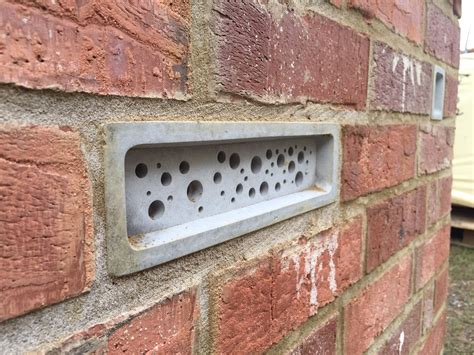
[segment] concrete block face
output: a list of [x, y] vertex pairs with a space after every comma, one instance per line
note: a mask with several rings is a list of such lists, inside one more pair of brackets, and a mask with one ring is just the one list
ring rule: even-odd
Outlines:
[[321, 328], [317, 329], [305, 339], [304, 339], [303, 343], [296, 348], [291, 352], [291, 355], [318, 354], [325, 354], [329, 355], [336, 354], [336, 342], [337, 322], [337, 318], [335, 317], [328, 321]]
[[216, 80], [217, 88], [228, 93], [241, 95], [262, 101], [287, 103], [305, 101], [325, 102], [353, 106], [358, 109], [364, 108], [367, 94], [367, 82], [369, 42], [366, 37], [325, 17], [315, 14], [311, 16], [298, 16], [294, 13], [285, 11], [277, 18], [265, 7], [256, 1], [250, 0], [235, 2], [221, 0], [215, 4], [216, 13], [215, 26], [217, 47]]
[[371, 19], [376, 18], [386, 24], [389, 28], [393, 28], [395, 32], [400, 34], [410, 40], [419, 44], [423, 42], [423, 34], [424, 1], [417, 0], [401, 1], [386, 1], [382, 2], [375, 0], [348, 0], [348, 5], [361, 11], [365, 17]]
[[93, 233], [91, 215], [90, 185], [81, 150], [79, 134], [66, 127], [48, 126], [49, 127], [0, 125], [0, 136], [1, 155], [0, 162], [0, 194], [2, 202], [0, 212], [1, 249], [0, 266], [2, 273], [0, 280], [0, 320], [8, 319], [80, 294], [91, 286], [94, 272], [92, 241]]
[[426, 51], [446, 63], [456, 68], [459, 68], [459, 58], [460, 52], [459, 48], [460, 36], [460, 30], [459, 26], [443, 13], [441, 9], [432, 3], [429, 3], [427, 9], [425, 47]]
[[454, 127], [424, 124], [420, 126], [419, 135], [419, 148], [418, 171], [420, 175], [432, 173], [450, 167], [453, 156], [454, 132]]
[[129, 1], [105, 1], [97, 2], [86, 0], [77, 5], [72, 3], [39, 1], [3, 2], [0, 6], [0, 30], [3, 35], [2, 42], [3, 51], [0, 55], [0, 82], [16, 84], [30, 88], [41, 89], [49, 88], [71, 92], [82, 91], [103, 94], [154, 97], [184, 97], [188, 91], [189, 21], [189, 2], [167, 5], [155, 1], [140, 5]]
[[415, 173], [416, 139], [416, 126], [412, 125], [382, 126], [348, 125], [343, 127], [342, 138], [343, 157], [341, 179], [341, 199], [347, 201], [400, 183], [413, 177]]
[[400, 112], [406, 112], [418, 114], [429, 114], [431, 111], [432, 79], [432, 66], [428, 63], [409, 56], [400, 51], [396, 50], [381, 42], [374, 42], [372, 79], [374, 87], [372, 95], [370, 99], [372, 109], [377, 110], [386, 110]]

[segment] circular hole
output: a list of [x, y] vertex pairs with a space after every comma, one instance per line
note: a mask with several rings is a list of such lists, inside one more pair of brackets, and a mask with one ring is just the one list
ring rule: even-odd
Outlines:
[[286, 179], [285, 180], [284, 178], [283, 183], [286, 184]]
[[265, 174], [268, 174], [269, 172], [269, 170], [267, 168], [265, 171]]
[[249, 196], [250, 198], [254, 198], [255, 197], [255, 193], [256, 193], [254, 188], [250, 188], [249, 192]]
[[305, 152], [307, 149], [307, 147], [305, 145], [303, 149]]
[[135, 169], [135, 173], [138, 178], [143, 178], [147, 175], [148, 171], [147, 165], [141, 163], [137, 165]]
[[217, 158], [220, 163], [224, 163], [226, 158], [226, 156], [225, 152], [221, 151], [220, 151], [217, 156]]
[[272, 155], [272, 152], [269, 148], [266, 152], [266, 157], [267, 159], [271, 159]]
[[286, 172], [285, 168], [283, 171], [283, 174], [287, 173]]
[[260, 171], [262, 166], [262, 162], [260, 158], [261, 157], [256, 156], [252, 158], [251, 165], [251, 171], [255, 174], [256, 174]]
[[290, 147], [288, 150], [288, 154], [291, 156], [292, 156], [294, 151], [293, 148], [294, 147]]
[[269, 175], [273, 176], [275, 174], [272, 173]]
[[173, 201], [173, 196], [171, 195], [169, 195], [167, 199], [169, 202]]
[[274, 162], [272, 162], [271, 165], [271, 167], [274, 167]]
[[312, 150], [310, 150], [310, 156], [312, 154]]
[[152, 195], [151, 194], [151, 191], [147, 191], [146, 194], [148, 196]]
[[287, 151], [285, 147], [284, 152], [285, 154]]
[[235, 202], [235, 198], [233, 196], [231, 199], [232, 204], [233, 203]]
[[299, 152], [298, 155], [298, 163], [303, 163], [304, 159], [304, 154], [303, 152]]
[[162, 174], [161, 178], [161, 182], [163, 186], [167, 186], [171, 184], [172, 178], [170, 174], [166, 172]]
[[190, 167], [188, 162], [186, 161], [182, 161], [179, 166], [179, 169], [182, 174], [186, 174], [189, 171]]
[[160, 164], [162, 163], [157, 163], [157, 165], [156, 165], [158, 169], [160, 169], [162, 165]]
[[243, 191], [243, 186], [242, 184], [238, 184], [236, 187], [236, 192], [237, 194], [241, 194]]
[[279, 155], [277, 154], [279, 154], [279, 149], [276, 149], [275, 154]]
[[294, 180], [292, 180], [291, 183], [294, 184]]
[[306, 164], [308, 165], [309, 164], [309, 160], [306, 160]]
[[217, 171], [214, 175], [213, 179], [214, 183], [218, 184], [219, 183], [222, 181], [222, 175], [218, 172]]
[[275, 191], [279, 191], [281, 188], [281, 187], [280, 183], [276, 183], [275, 186]]
[[194, 180], [188, 185], [187, 192], [188, 199], [192, 202], [196, 202], [202, 196], [203, 192], [203, 187], [201, 183], [197, 180]]
[[248, 176], [245, 176], [244, 179], [244, 181], [247, 181], [248, 180]]
[[296, 186], [300, 186], [302, 184], [303, 180], [303, 175], [301, 171], [297, 173], [295, 178]]
[[277, 159], [277, 165], [278, 167], [282, 167], [283, 166], [285, 162], [285, 158], [283, 154], [280, 154]]
[[237, 153], [233, 153], [230, 157], [229, 162], [230, 166], [232, 169], [236, 169], [239, 166], [240, 162], [240, 157]]
[[294, 161], [291, 161], [288, 166], [288, 170], [290, 174], [291, 173], [294, 172], [295, 168], [295, 164]]
[[154, 200], [149, 206], [148, 213], [150, 218], [154, 220], [158, 219], [159, 218], [164, 214], [165, 208], [164, 204], [160, 201], [158, 200]]
[[267, 195], [268, 191], [268, 183], [266, 182], [262, 182], [262, 184], [260, 186], [260, 194], [263, 195]]
[[295, 145], [295, 149], [299, 148], [297, 147], [299, 146]]
[[225, 191], [221, 191], [220, 194], [222, 196], [226, 195], [225, 194]]
[[242, 174], [246, 171], [242, 168], [241, 170], [240, 170], [241, 175]]
[[198, 212], [201, 213], [203, 210], [203, 206], [201, 206], [198, 208]]

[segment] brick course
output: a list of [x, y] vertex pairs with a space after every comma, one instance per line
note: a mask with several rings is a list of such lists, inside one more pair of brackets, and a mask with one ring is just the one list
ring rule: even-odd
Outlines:
[[450, 127], [429, 124], [425, 124], [420, 127], [419, 134], [420, 138], [418, 170], [420, 174], [434, 173], [435, 172], [450, 167], [453, 156], [454, 132], [454, 128]]

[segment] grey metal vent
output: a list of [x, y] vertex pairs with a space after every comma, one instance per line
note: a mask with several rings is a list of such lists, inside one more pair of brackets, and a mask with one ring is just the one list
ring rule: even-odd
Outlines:
[[219, 243], [334, 201], [338, 191], [337, 177], [338, 159], [338, 126], [326, 124], [172, 123], [152, 123], [110, 124], [107, 129], [106, 197], [107, 201], [109, 266], [112, 274], [121, 275], [144, 269]]
[[432, 113], [431, 117], [435, 120], [442, 120], [443, 118], [444, 101], [445, 89], [445, 70], [438, 66], [434, 66], [433, 84], [432, 101]]

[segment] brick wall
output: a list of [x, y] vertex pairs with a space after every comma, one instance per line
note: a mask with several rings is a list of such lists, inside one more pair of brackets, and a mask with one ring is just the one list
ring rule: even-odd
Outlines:
[[[438, 354], [442, 351], [447, 298], [452, 147], [456, 106], [459, 28], [453, 4], [447, 0], [376, 1], [372, 0], [265, 1], [261, 0], [92, 1], [1, 0], [0, 7], [0, 346], [5, 352], [76, 353], [276, 353], [311, 354], [411, 353]], [[109, 276], [106, 263], [104, 199], [104, 125], [111, 122], [160, 121], [198, 121], [331, 122], [341, 124], [340, 195], [335, 203], [211, 248], [127, 277]], [[443, 121], [430, 120], [433, 64], [444, 68], [447, 76]]]

